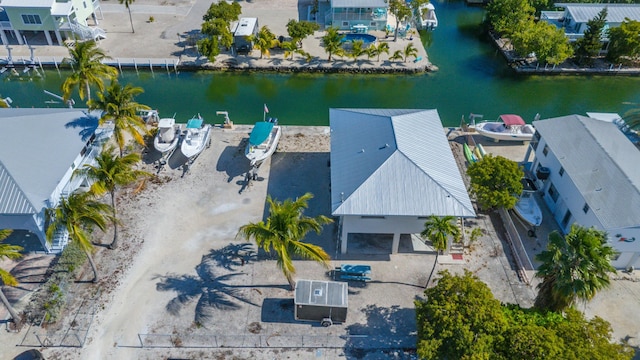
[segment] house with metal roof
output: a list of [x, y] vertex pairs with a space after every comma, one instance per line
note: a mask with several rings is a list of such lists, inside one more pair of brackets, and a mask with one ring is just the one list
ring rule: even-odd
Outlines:
[[61, 197], [67, 196], [73, 191], [86, 184], [86, 180], [80, 176], [72, 177], [74, 170], [88, 163], [93, 164], [104, 143], [112, 134], [111, 127], [98, 127], [98, 114], [89, 114], [83, 109], [16, 108], [0, 109], [0, 229], [26, 230], [35, 235], [44, 252], [60, 252], [67, 243], [67, 234], [59, 234], [51, 244], [47, 243], [45, 236], [46, 219], [45, 214], [46, 209], [54, 207], [58, 204]]
[[597, 17], [603, 8], [607, 7], [607, 13], [606, 22], [602, 39], [603, 42], [608, 42], [606, 31], [608, 28], [618, 27], [627, 19], [640, 21], [640, 5], [636, 4], [614, 4], [592, 3], [556, 3], [554, 6], [565, 9], [562, 11], [542, 11], [540, 19], [548, 22], [559, 28], [563, 28], [570, 41], [575, 41], [584, 36], [584, 32], [588, 29], [587, 23], [591, 20]]
[[476, 217], [475, 212], [444, 131], [437, 110], [409, 109], [330, 109], [331, 149], [331, 210], [333, 216], [339, 217], [341, 252], [347, 253], [349, 234], [393, 234], [392, 253], [397, 253], [401, 234], [412, 234], [421, 232], [429, 215], [441, 216]]
[[28, 39], [37, 36], [43, 36], [49, 46], [56, 45], [63, 45], [64, 40], [77, 38], [83, 40], [106, 38], [105, 31], [95, 26], [91, 26], [87, 19], [91, 18], [93, 25], [98, 25], [98, 13], [102, 19], [102, 13], [99, 0], [1, 0], [0, 5], [0, 39], [4, 45], [16, 44], [23, 45], [27, 42], [32, 44], [36, 41]]
[[[546, 204], [564, 233], [568, 233], [572, 223], [607, 231], [609, 243], [617, 250], [617, 257], [611, 262], [614, 267], [621, 269], [640, 266], [640, 166], [640, 151], [617, 125], [612, 121], [605, 121], [578, 115], [570, 115], [532, 122], [537, 131], [530, 145], [536, 153], [531, 168], [538, 178], [536, 182]], [[547, 175], [539, 177], [539, 170], [545, 166]]]
[[345, 30], [354, 32], [365, 33], [371, 30], [377, 30], [384, 31], [387, 25], [388, 11], [388, 1], [384, 0], [331, 0], [330, 4], [330, 8], [324, 15], [324, 19], [325, 25], [336, 27], [340, 30]]

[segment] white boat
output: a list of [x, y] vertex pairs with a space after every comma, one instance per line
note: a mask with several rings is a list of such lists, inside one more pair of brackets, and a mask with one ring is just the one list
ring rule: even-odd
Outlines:
[[504, 114], [499, 116], [498, 120], [494, 121], [487, 121], [476, 123], [476, 119], [482, 117], [482, 115], [472, 114], [470, 116], [472, 124], [469, 126], [477, 131], [476, 132], [497, 142], [501, 140], [504, 141], [530, 141], [535, 133], [535, 128], [531, 125], [526, 123], [519, 115], [509, 114]]
[[181, 128], [180, 124], [176, 124], [174, 118], [161, 118], [158, 123], [158, 131], [154, 139], [154, 148], [163, 155], [171, 153], [175, 150], [178, 144], [180, 137], [181, 132]]
[[521, 195], [518, 201], [513, 209], [515, 214], [527, 224], [534, 227], [540, 226], [542, 222], [542, 212], [535, 198], [535, 191], [529, 190], [524, 190]]
[[420, 23], [422, 29], [428, 29], [432, 30], [438, 27], [438, 20], [435, 11], [435, 6], [430, 2], [426, 4], [421, 6], [420, 6], [419, 10], [420, 14]]
[[195, 160], [195, 157], [199, 155], [205, 148], [210, 146], [211, 140], [211, 124], [204, 124], [204, 120], [199, 115], [187, 121], [185, 136], [184, 137], [181, 144], [181, 151], [185, 157], [186, 157], [191, 161]]
[[277, 125], [277, 119], [270, 119], [268, 121], [258, 122], [255, 124], [250, 135], [249, 141], [245, 150], [245, 156], [249, 159], [252, 166], [256, 165], [268, 158], [275, 152], [281, 135], [281, 127]]
[[159, 119], [159, 115], [158, 111], [154, 109], [149, 109], [151, 110], [140, 110], [139, 109], [138, 114], [142, 120], [146, 123], [148, 123], [152, 124], [157, 123]]

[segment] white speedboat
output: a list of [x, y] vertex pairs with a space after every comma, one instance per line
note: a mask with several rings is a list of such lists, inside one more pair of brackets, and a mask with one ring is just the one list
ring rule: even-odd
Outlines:
[[211, 142], [211, 124], [204, 124], [204, 120], [198, 115], [198, 116], [188, 120], [184, 137], [181, 144], [181, 151], [185, 157], [192, 161], [207, 147], [209, 147]]
[[529, 190], [524, 190], [521, 195], [518, 201], [513, 209], [514, 213], [528, 225], [534, 227], [540, 226], [542, 222], [542, 212], [535, 198], [535, 191]]
[[164, 156], [169, 154], [173, 152], [177, 147], [180, 137], [181, 132], [181, 128], [180, 124], [176, 124], [174, 118], [161, 118], [158, 123], [158, 131], [154, 139], [154, 148]]
[[258, 122], [254, 126], [250, 135], [249, 141], [245, 150], [245, 155], [250, 161], [252, 166], [257, 165], [272, 155], [276, 150], [281, 134], [281, 127], [277, 125], [277, 119], [270, 119], [268, 121]]
[[497, 142], [501, 140], [504, 141], [530, 141], [535, 133], [535, 128], [531, 125], [526, 123], [519, 115], [509, 114], [500, 115], [496, 121], [484, 121], [476, 124], [476, 118], [481, 118], [482, 115], [471, 114], [471, 123], [470, 128], [474, 128], [476, 132]]
[[438, 20], [435, 11], [434, 5], [430, 2], [419, 7], [420, 17], [420, 24], [422, 29], [432, 30], [438, 27]]

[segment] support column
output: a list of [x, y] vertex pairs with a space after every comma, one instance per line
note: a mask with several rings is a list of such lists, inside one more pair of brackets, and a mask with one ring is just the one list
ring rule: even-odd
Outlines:
[[5, 34], [4, 30], [0, 30], [0, 38], [2, 42], [3, 45], [9, 45], [9, 43], [8, 39]]
[[44, 33], [46, 39], [49, 46], [53, 46], [53, 44], [52, 39], [48, 30], [45, 30]]
[[340, 238], [341, 238], [341, 254], [346, 254], [347, 252], [348, 238], [348, 231], [344, 223], [344, 219], [342, 216], [340, 220], [341, 224], [341, 228], [342, 226]]
[[532, 147], [530, 143], [527, 147], [527, 149], [523, 160], [525, 163], [529, 161], [528, 160], [532, 151]]
[[16, 37], [19, 44], [20, 45], [24, 45], [24, 41], [22, 36], [19, 30], [14, 30], [14, 33]]
[[55, 36], [58, 43], [58, 44], [62, 46], [64, 44], [59, 30], [55, 30]]
[[398, 253], [399, 248], [400, 236], [402, 234], [398, 233], [394, 233], [393, 235], [392, 250], [392, 254], [394, 254]]

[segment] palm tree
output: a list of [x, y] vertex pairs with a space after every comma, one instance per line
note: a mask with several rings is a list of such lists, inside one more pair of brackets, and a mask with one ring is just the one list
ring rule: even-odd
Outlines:
[[131, 25], [132, 31], [132, 33], [135, 33], [134, 27], [133, 25], [130, 7], [131, 2], [132, 3], [136, 1], [134, 0], [119, 0], [120, 5], [121, 4], [124, 4], [128, 11]]
[[409, 56], [414, 56], [412, 57], [416, 58], [418, 54], [418, 50], [415, 47], [412, 42], [409, 42], [406, 46], [403, 51], [403, 55], [404, 61], [405, 63], [406, 61]]
[[96, 159], [97, 166], [87, 164], [82, 168], [77, 170], [77, 174], [86, 176], [89, 179], [94, 181], [91, 187], [91, 191], [95, 196], [100, 196], [108, 192], [111, 198], [112, 218], [114, 229], [114, 238], [108, 248], [113, 249], [117, 248], [118, 244], [118, 226], [116, 203], [115, 198], [117, 188], [131, 184], [141, 178], [153, 176], [149, 173], [141, 170], [134, 169], [135, 165], [140, 162], [141, 158], [140, 154], [136, 153], [131, 153], [121, 157], [114, 156], [114, 146], [107, 146]]
[[270, 55], [270, 49], [278, 45], [280, 43], [276, 38], [275, 34], [271, 32], [267, 26], [263, 26], [258, 32], [257, 36], [250, 36], [252, 42], [254, 42], [254, 48], [260, 50], [260, 58], [261, 60], [265, 54], [269, 59]]
[[76, 241], [79, 246], [85, 253], [88, 259], [94, 275], [93, 283], [98, 280], [98, 275], [96, 266], [91, 255], [93, 246], [89, 236], [88, 229], [93, 226], [97, 226], [100, 230], [105, 231], [108, 221], [111, 220], [109, 215], [112, 211], [111, 207], [94, 199], [92, 193], [87, 193], [73, 192], [67, 199], [62, 198], [56, 207], [48, 209], [49, 225], [46, 231], [46, 237], [50, 242], [57, 232], [66, 230], [71, 241]]
[[389, 54], [389, 44], [385, 42], [378, 42], [376, 45], [369, 48], [373, 56], [377, 56], [377, 60], [379, 63], [380, 59], [380, 55], [383, 53]]
[[151, 108], [134, 101], [135, 96], [140, 94], [145, 91], [140, 87], [136, 87], [129, 84], [123, 86], [114, 79], [108, 89], [102, 93], [98, 93], [98, 99], [89, 101], [88, 105], [91, 110], [97, 109], [102, 110], [102, 115], [100, 119], [100, 124], [110, 120], [114, 121], [114, 135], [120, 151], [120, 156], [122, 157], [125, 144], [125, 132], [131, 135], [135, 141], [144, 146], [145, 144], [143, 135], [147, 133], [146, 125], [142, 119], [137, 113], [141, 110], [147, 110]]
[[331, 62], [332, 55], [336, 55], [340, 56], [344, 53], [342, 46], [342, 40], [344, 36], [338, 33], [338, 27], [331, 27], [326, 30], [326, 34], [322, 38], [322, 45], [324, 46], [325, 50], [329, 55], [328, 57], [328, 61]]
[[390, 61], [401, 60], [403, 59], [403, 54], [401, 50], [396, 50], [393, 54], [393, 55], [389, 57], [389, 59]]
[[367, 49], [364, 48], [364, 41], [362, 40], [354, 40], [352, 44], [352, 48], [350, 54], [351, 57], [357, 62], [358, 58], [363, 55], [367, 53]]
[[539, 291], [535, 300], [534, 306], [540, 309], [548, 309], [554, 311], [561, 311], [572, 305], [579, 299], [586, 301], [592, 299], [599, 290], [606, 288], [610, 285], [609, 272], [615, 273], [615, 269], [610, 263], [610, 259], [616, 251], [607, 242], [607, 236], [605, 232], [592, 228], [587, 228], [574, 224], [569, 233], [563, 238], [556, 230], [549, 235], [547, 249], [536, 256], [536, 260], [542, 262], [535, 275], [543, 280], [538, 286]]
[[425, 228], [420, 234], [424, 239], [428, 239], [436, 250], [436, 258], [434, 264], [427, 281], [425, 288], [428, 286], [437, 264], [439, 254], [448, 248], [448, 240], [449, 236], [453, 237], [454, 241], [459, 241], [461, 233], [459, 228], [455, 222], [455, 216], [447, 216], [439, 217], [435, 215], [431, 215], [425, 223]]
[[115, 68], [102, 63], [103, 60], [110, 59], [103, 50], [97, 47], [96, 41], [76, 42], [73, 47], [68, 46], [69, 56], [62, 61], [71, 65], [73, 69], [73, 73], [65, 79], [61, 87], [65, 102], [69, 100], [73, 90], [77, 85], [79, 94], [81, 100], [87, 99], [91, 99], [91, 85], [97, 86], [100, 91], [104, 90], [103, 78], [108, 78], [112, 79], [116, 77], [118, 72]]
[[293, 278], [295, 271], [292, 256], [294, 255], [319, 262], [328, 269], [330, 256], [319, 246], [302, 242], [307, 233], [312, 230], [319, 234], [322, 229], [322, 225], [333, 222], [327, 217], [322, 215], [312, 218], [303, 215], [303, 210], [308, 207], [308, 200], [314, 197], [311, 193], [307, 193], [294, 201], [288, 199], [283, 202], [277, 202], [268, 195], [267, 200], [269, 207], [269, 216], [266, 222], [250, 223], [241, 227], [237, 236], [241, 236], [247, 239], [253, 238], [259, 247], [268, 252], [274, 251], [278, 255], [277, 265], [286, 277], [292, 289], [295, 289], [295, 282]]
[[[1, 287], [2, 285], [13, 286], [17, 286], [19, 281], [9, 272], [0, 268], [0, 279], [2, 282], [0, 285], [0, 300], [8, 311], [14, 323], [19, 323], [21, 319], [4, 294]], [[0, 244], [0, 260], [7, 259], [18, 259], [23, 255], [19, 252], [24, 249], [18, 245]], [[0, 231], [0, 242], [7, 238], [13, 231], [8, 229], [4, 229]]]
[[293, 55], [297, 52], [298, 48], [297, 44], [295, 42], [291, 41], [285, 41], [280, 44], [281, 46], [284, 50], [284, 58], [286, 59], [290, 57], [292, 61], [293, 59]]

